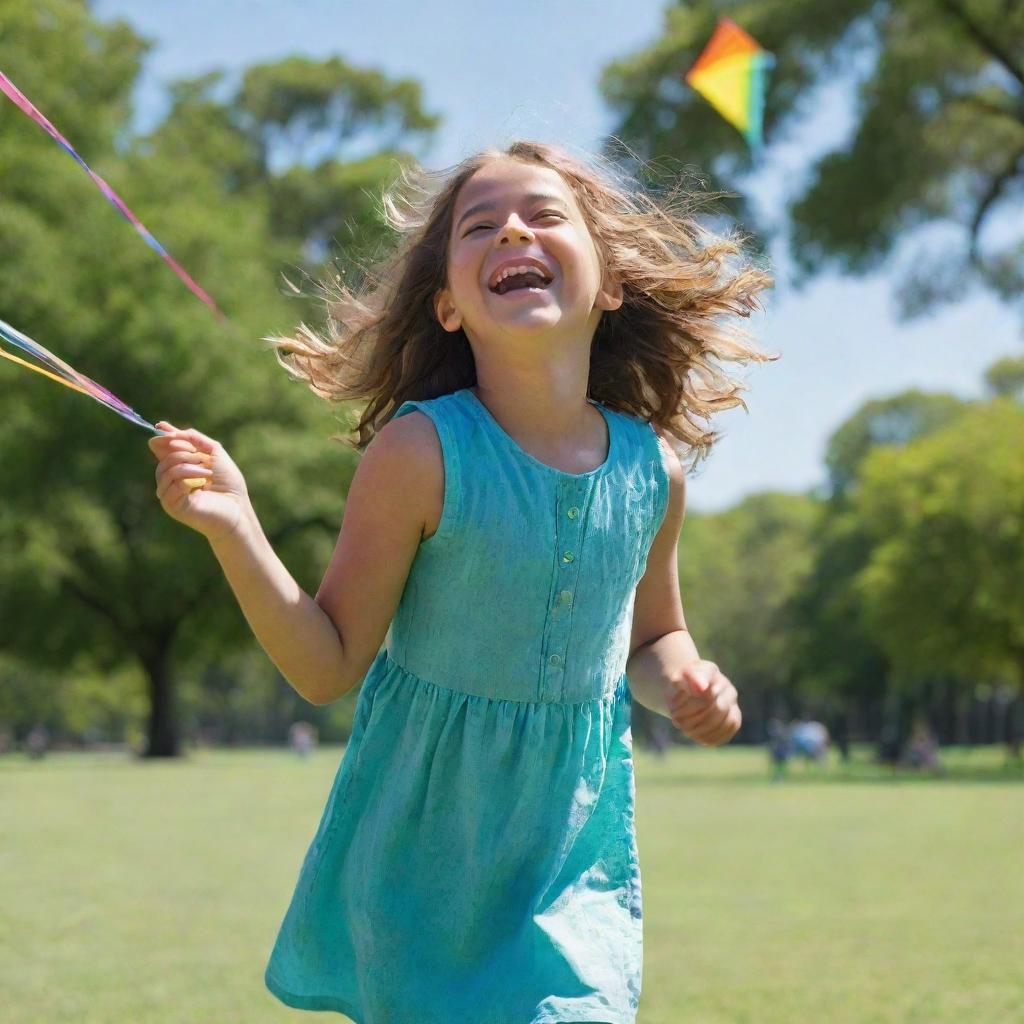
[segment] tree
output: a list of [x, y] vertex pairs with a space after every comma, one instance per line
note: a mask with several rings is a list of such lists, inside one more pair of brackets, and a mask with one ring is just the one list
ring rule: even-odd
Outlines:
[[1013, 398], [1024, 403], [1024, 357], [1013, 357], [1009, 356], [998, 360], [986, 369], [985, 380], [988, 389], [993, 396]]
[[825, 4], [811, 0], [727, 2], [701, 0], [668, 8], [662, 37], [643, 51], [611, 63], [602, 74], [601, 91], [618, 116], [612, 138], [621, 138], [642, 158], [676, 158], [702, 165], [741, 195], [732, 211], [753, 225], [758, 218], [743, 195], [742, 177], [752, 166], [745, 142], [682, 78], [710, 36], [718, 17], [726, 12], [777, 57], [769, 82], [765, 130], [767, 144], [791, 131], [815, 101], [815, 87], [840, 76], [858, 90], [851, 136], [817, 158], [789, 199], [787, 214], [798, 284], [832, 268], [859, 275], [875, 271], [910, 231], [925, 226], [953, 226], [958, 240], [938, 246], [924, 237], [896, 286], [902, 314], [910, 319], [963, 296], [972, 285], [983, 286], [1024, 311], [1024, 239], [1021, 235], [1020, 201], [1024, 188], [1024, 5], [986, 0], [841, 0]]
[[825, 462], [833, 501], [841, 499], [858, 478], [863, 459], [874, 449], [884, 446], [903, 446], [946, 425], [963, 411], [965, 404], [960, 398], [946, 394], [929, 394], [914, 388], [898, 394], [867, 402], [833, 432], [826, 444]]
[[763, 722], [782, 698], [794, 696], [794, 654], [787, 608], [794, 595], [800, 591], [814, 554], [808, 541], [820, 510], [808, 496], [768, 492], [750, 496], [731, 509], [712, 515], [688, 514], [680, 542], [680, 584], [688, 626], [703, 657], [716, 661], [738, 687], [744, 712], [744, 735], [761, 740]]
[[[337, 57], [318, 62], [298, 56], [247, 68], [235, 95], [225, 104], [214, 97], [223, 84], [223, 74], [215, 72], [171, 85], [171, 114], [144, 144], [169, 164], [188, 159], [197, 151], [207, 154], [207, 169], [219, 171], [219, 186], [229, 194], [251, 193], [267, 204], [271, 236], [287, 246], [290, 257], [295, 246], [317, 270], [340, 233], [344, 247], [336, 254], [343, 264], [353, 264], [364, 248], [375, 249], [386, 237], [376, 210], [375, 193], [396, 177], [396, 170], [412, 161], [398, 145], [404, 138], [429, 137], [441, 119], [422, 110], [420, 84], [408, 79], [392, 81], [374, 69], [354, 68]], [[376, 143], [370, 155], [357, 159], [338, 159], [346, 147]]]
[[899, 450], [949, 425], [969, 406], [955, 396], [929, 394], [913, 389], [887, 397], [868, 401], [837, 428], [827, 440], [825, 457], [830, 491], [810, 542], [814, 557], [803, 587], [794, 595], [790, 609], [796, 653], [796, 673], [804, 693], [832, 697], [842, 706], [836, 717], [843, 726], [851, 710], [856, 709], [862, 722], [869, 717], [891, 690], [891, 663], [866, 617], [862, 599], [852, 584], [872, 556], [875, 542], [853, 502], [859, 487], [863, 464], [878, 450]]
[[1000, 679], [1019, 688], [1024, 682], [1024, 536], [1024, 409], [1008, 399], [999, 399], [973, 407], [943, 429], [904, 448], [875, 450], [866, 460], [854, 508], [873, 542], [872, 553], [854, 580], [870, 629], [898, 673], [913, 677], [930, 673], [953, 673], [972, 680]]
[[[414, 87], [328, 61], [318, 91], [282, 107], [252, 98], [293, 95], [294, 66], [252, 68], [240, 92], [217, 104], [209, 80], [181, 84], [167, 119], [143, 140], [128, 130], [129, 98], [145, 47], [125, 24], [100, 24], [80, 2], [15, 0], [0, 8], [8, 75], [44, 110], [232, 319], [231, 330], [217, 323], [99, 195], [92, 183], [43, 133], [10, 105], [0, 108], [0, 167], [6, 190], [0, 210], [0, 314], [136, 407], [147, 418], [195, 426], [225, 443], [246, 473], [249, 490], [272, 543], [306, 588], [329, 558], [355, 456], [338, 445], [318, 444], [337, 427], [330, 409], [288, 378], [258, 338], [290, 329], [298, 316], [281, 294], [279, 274], [330, 228], [316, 211], [328, 209], [331, 185], [348, 180], [337, 192], [337, 206], [371, 238], [369, 203], [346, 208], [358, 181], [378, 191], [393, 182], [408, 155], [398, 152], [361, 162], [346, 180], [344, 160], [328, 153], [321, 159], [317, 201], [287, 227], [274, 214], [288, 172], [270, 166], [267, 140], [281, 132], [296, 146], [308, 131], [335, 131], [339, 145], [355, 127], [393, 123], [393, 133], [431, 130]], [[180, 749], [175, 706], [176, 674], [209, 663], [253, 641], [205, 541], [165, 516], [154, 498], [153, 461], [143, 433], [103, 408], [36, 375], [12, 368], [0, 374], [0, 404], [6, 429], [0, 437], [0, 651], [43, 667], [62, 669], [86, 653], [91, 671], [112, 672], [131, 661], [145, 670], [150, 706], [147, 754], [172, 757]]]

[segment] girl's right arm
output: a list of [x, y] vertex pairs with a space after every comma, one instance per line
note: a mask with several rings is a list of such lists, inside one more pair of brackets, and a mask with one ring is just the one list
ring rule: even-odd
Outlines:
[[[252, 630], [274, 663], [297, 692], [314, 705], [330, 703], [358, 685], [381, 647], [427, 523], [437, 520], [443, 492], [443, 468], [439, 443], [427, 416], [415, 412], [383, 427], [362, 455], [350, 486], [336, 550], [315, 599], [303, 591], [274, 552], [251, 505], [241, 473], [221, 444], [195, 430], [179, 431], [165, 423], [158, 424], [169, 435], [152, 439], [149, 446], [159, 460], [157, 495], [168, 514], [206, 535]], [[203, 476], [206, 486], [190, 489], [183, 480]]]

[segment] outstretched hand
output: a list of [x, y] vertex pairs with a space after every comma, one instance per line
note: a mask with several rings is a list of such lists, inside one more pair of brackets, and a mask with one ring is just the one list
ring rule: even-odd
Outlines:
[[730, 741], [742, 725], [742, 713], [738, 703], [738, 695], [735, 687], [714, 662], [702, 659], [685, 666], [677, 679], [672, 680], [666, 695], [673, 725], [685, 735], [704, 746], [717, 746]]

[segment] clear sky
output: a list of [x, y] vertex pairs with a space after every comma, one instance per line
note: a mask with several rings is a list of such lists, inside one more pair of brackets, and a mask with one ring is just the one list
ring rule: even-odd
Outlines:
[[[479, 148], [525, 136], [559, 142], [579, 151], [594, 150], [613, 122], [596, 89], [601, 69], [612, 59], [633, 53], [659, 36], [666, 0], [603, 4], [588, 0], [520, 0], [515, 6], [471, 0], [345, 2], [318, 0], [101, 0], [92, 6], [100, 18], [123, 17], [154, 43], [137, 97], [140, 126], [160, 118], [165, 83], [218, 68], [230, 71], [295, 53], [319, 58], [337, 54], [354, 65], [378, 68], [392, 77], [414, 77], [422, 83], [425, 108], [444, 116], [434, 148], [415, 151], [422, 164], [433, 169], [449, 166]], [[1021, 329], [1006, 307], [983, 295], [904, 326], [895, 320], [889, 270], [864, 280], [825, 276], [800, 293], [789, 287], [786, 252], [773, 252], [778, 285], [764, 297], [766, 311], [745, 322], [760, 348], [783, 353], [777, 362], [740, 370], [750, 388], [745, 396], [750, 412], [733, 409], [714, 420], [725, 436], [688, 487], [688, 507], [701, 512], [726, 508], [749, 493], [766, 490], [801, 491], [824, 483], [823, 452], [829, 434], [865, 401], [913, 387], [974, 397], [981, 395], [980, 373], [997, 357], [1020, 351]], [[766, 218], [778, 221], [787, 184], [798, 180], [810, 157], [848, 130], [853, 92], [848, 83], [823, 89], [808, 120], [783, 145], [773, 146], [749, 187]], [[894, 266], [910, 256], [907, 248], [896, 255]], [[951, 236], [934, 233], [934, 245]]]

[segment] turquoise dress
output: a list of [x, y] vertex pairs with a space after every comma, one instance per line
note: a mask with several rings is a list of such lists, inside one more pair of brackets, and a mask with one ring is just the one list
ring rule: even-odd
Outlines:
[[440, 439], [445, 474], [443, 510], [437, 531], [420, 544], [386, 640], [361, 684], [350, 738], [266, 968], [265, 985], [285, 1004], [302, 1009], [340, 1011], [358, 1024], [635, 1024], [642, 973], [641, 881], [635, 830], [630, 691], [625, 673], [636, 585], [668, 503], [668, 477], [652, 425], [591, 400], [608, 422], [609, 448], [605, 462], [589, 473], [569, 474], [544, 464], [519, 447], [469, 388], [435, 398], [401, 404], [396, 417], [417, 409], [431, 418]]

